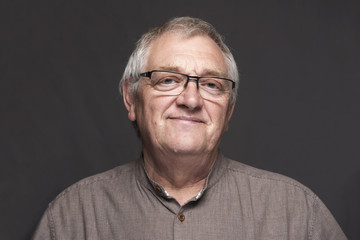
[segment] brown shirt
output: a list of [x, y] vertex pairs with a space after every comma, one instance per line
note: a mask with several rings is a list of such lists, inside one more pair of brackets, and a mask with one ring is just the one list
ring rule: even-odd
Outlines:
[[144, 169], [142, 159], [118, 167], [106, 172], [84, 179], [65, 190], [49, 205], [34, 235], [34, 239], [165, 239], [257, 239], [275, 240], [290, 239], [315, 239], [338, 240], [347, 239], [329, 211], [314, 193], [296, 181], [281, 175], [257, 169], [231, 160], [219, 155], [202, 191], [185, 205], [181, 206], [167, 194], [163, 187], [149, 180]]

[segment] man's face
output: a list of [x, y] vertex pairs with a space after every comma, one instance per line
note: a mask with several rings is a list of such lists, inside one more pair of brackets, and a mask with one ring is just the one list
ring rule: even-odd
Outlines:
[[[233, 109], [233, 105], [229, 106], [230, 92], [220, 99], [214, 100], [203, 99], [200, 95], [195, 82], [191, 80], [185, 89], [181, 94], [176, 96], [166, 95], [166, 93], [157, 91], [150, 85], [150, 79], [146, 78], [141, 78], [137, 96], [135, 99], [127, 98], [129, 103], [125, 103], [129, 111], [129, 119], [137, 122], [141, 135], [144, 152], [155, 151], [165, 153], [196, 154], [204, 154], [212, 151], [216, 151], [221, 139], [222, 134], [226, 131]], [[150, 44], [148, 60], [144, 72], [155, 70], [169, 70], [195, 76], [208, 76], [214, 73], [220, 73], [222, 77], [226, 77], [227, 68], [223, 54], [217, 45], [208, 36], [196, 36], [188, 38], [183, 38], [174, 33], [166, 33]]]

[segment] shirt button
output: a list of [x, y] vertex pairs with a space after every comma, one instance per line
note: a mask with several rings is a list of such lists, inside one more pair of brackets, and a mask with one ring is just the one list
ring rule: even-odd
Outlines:
[[182, 223], [185, 219], [185, 217], [183, 213], [180, 213], [178, 216], [178, 218]]
[[162, 190], [160, 186], [156, 186], [155, 188], [156, 190], [159, 194], [162, 193]]

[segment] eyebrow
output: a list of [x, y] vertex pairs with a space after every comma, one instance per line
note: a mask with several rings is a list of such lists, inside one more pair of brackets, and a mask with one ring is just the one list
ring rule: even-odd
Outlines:
[[[227, 74], [221, 71], [211, 70], [213, 69], [207, 69], [207, 68], [203, 70], [201, 75], [199, 76], [205, 76], [222, 77], [226, 77], [227, 75]], [[160, 69], [159, 70], [169, 71], [182, 73], [179, 67], [173, 66], [162, 66], [158, 68]]]
[[180, 72], [179, 68], [174, 66], [162, 66], [164, 67], [159, 67], [159, 70], [172, 71], [176, 72]]

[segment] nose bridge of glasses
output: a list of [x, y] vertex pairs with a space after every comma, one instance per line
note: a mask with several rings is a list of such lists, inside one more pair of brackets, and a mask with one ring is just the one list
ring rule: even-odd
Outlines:
[[198, 90], [199, 88], [199, 81], [200, 77], [196, 76], [186, 76], [186, 78], [187, 78], [185, 83], [184, 88], [186, 88], [190, 80], [191, 81], [195, 81], [196, 82], [196, 86]]

